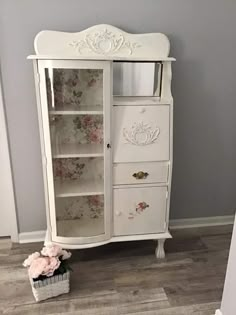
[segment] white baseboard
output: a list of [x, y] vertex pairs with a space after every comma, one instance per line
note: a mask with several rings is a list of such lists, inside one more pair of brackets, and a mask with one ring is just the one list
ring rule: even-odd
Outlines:
[[194, 228], [201, 227], [214, 226], [227, 225], [234, 224], [234, 215], [230, 215], [232, 216], [224, 216], [206, 217], [198, 218], [182, 219], [170, 220], [170, 224], [169, 225], [171, 229], [175, 229]]
[[43, 231], [37, 231], [29, 232], [19, 233], [19, 243], [23, 244], [24, 243], [42, 242], [45, 240], [46, 232], [46, 231], [41, 230]]
[[223, 313], [218, 309], [217, 311], [216, 309], [215, 315], [223, 315]]
[[[217, 216], [215, 217], [191, 218], [192, 219], [182, 219], [170, 220], [170, 228], [173, 229], [196, 228], [199, 227], [216, 226], [233, 224], [234, 222], [234, 216]], [[19, 236], [19, 243], [43, 242], [45, 240], [46, 232], [46, 231], [41, 230], [43, 231], [37, 231], [20, 233]]]

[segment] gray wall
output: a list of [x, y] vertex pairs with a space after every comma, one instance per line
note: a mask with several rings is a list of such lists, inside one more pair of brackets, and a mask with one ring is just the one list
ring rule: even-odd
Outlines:
[[236, 2], [232, 0], [198, 0], [128, 0], [124, 1], [104, 0], [49, 0], [34, 1], [30, 0], [0, 0], [0, 43], [2, 72], [9, 132], [19, 223], [21, 232], [45, 229], [45, 211], [40, 156], [39, 137], [32, 67], [31, 62], [26, 60], [26, 56], [33, 53], [33, 38], [42, 29], [69, 31], [78, 31], [95, 24], [104, 23], [112, 24], [129, 32], [162, 32], [168, 35], [171, 41], [171, 55], [177, 58], [173, 71], [173, 94], [175, 101], [174, 140], [174, 164], [171, 218], [184, 218], [223, 215], [232, 214], [236, 201], [236, 147], [235, 143], [236, 135], [235, 119], [236, 115], [235, 92], [236, 65], [235, 61], [236, 43]]

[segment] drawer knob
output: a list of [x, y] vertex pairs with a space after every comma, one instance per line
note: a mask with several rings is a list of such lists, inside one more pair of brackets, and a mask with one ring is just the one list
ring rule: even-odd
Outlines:
[[123, 213], [121, 211], [117, 211], [115, 212], [117, 216], [119, 216]]
[[136, 178], [137, 179], [146, 179], [149, 174], [146, 172], [140, 171], [138, 172], [133, 174], [132, 176]]

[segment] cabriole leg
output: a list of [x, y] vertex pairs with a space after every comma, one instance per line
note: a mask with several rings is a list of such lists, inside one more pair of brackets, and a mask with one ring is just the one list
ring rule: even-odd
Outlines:
[[155, 253], [157, 259], [161, 259], [165, 258], [165, 254], [164, 245], [166, 239], [159, 239], [158, 242], [158, 244], [156, 248]]

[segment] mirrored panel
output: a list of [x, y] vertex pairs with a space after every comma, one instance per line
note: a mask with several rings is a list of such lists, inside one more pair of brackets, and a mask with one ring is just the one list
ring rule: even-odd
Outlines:
[[113, 67], [113, 95], [118, 96], [153, 96], [156, 92], [156, 96], [159, 96], [159, 90], [161, 71], [161, 64], [157, 63], [148, 62], [114, 62]]

